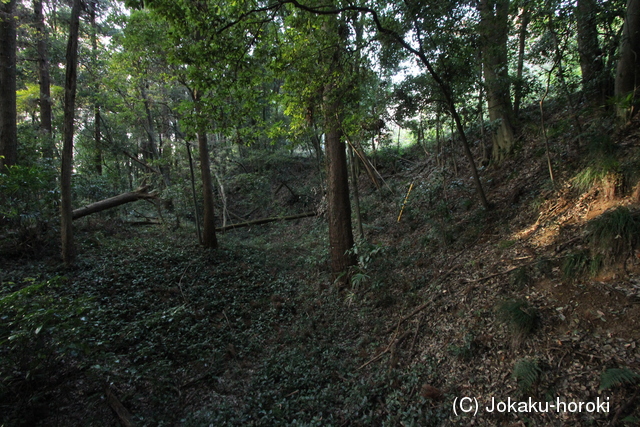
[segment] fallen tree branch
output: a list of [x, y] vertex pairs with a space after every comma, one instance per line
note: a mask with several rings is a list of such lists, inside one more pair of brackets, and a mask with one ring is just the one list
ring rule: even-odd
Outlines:
[[137, 163], [151, 172], [156, 173], [154, 174], [162, 175], [161, 171], [155, 168], [140, 160], [139, 159], [128, 152], [124, 150], [122, 152], [128, 157]]
[[72, 215], [73, 220], [95, 213], [109, 209], [128, 203], [143, 199], [152, 199], [157, 197], [157, 193], [148, 191], [150, 187], [146, 185], [132, 192], [125, 193], [87, 205], [83, 207], [73, 210]]
[[392, 340], [384, 350], [374, 357], [359, 367], [358, 370], [362, 369], [375, 361], [379, 359], [385, 354], [395, 349], [406, 337], [410, 335], [410, 331], [407, 331], [400, 336], [396, 340], [397, 330], [396, 334]]
[[132, 415], [122, 404], [113, 393], [110, 387], [107, 387], [106, 392], [106, 398], [109, 405], [116, 414], [118, 418], [121, 425], [125, 427], [132, 427], [135, 425], [132, 420]]
[[288, 216], [280, 217], [276, 217], [266, 218], [239, 223], [229, 225], [222, 227], [216, 228], [216, 232], [223, 232], [228, 230], [256, 225], [259, 225], [272, 222], [281, 221], [293, 220], [298, 219], [315, 216], [318, 214], [315, 212], [307, 212], [305, 213]]

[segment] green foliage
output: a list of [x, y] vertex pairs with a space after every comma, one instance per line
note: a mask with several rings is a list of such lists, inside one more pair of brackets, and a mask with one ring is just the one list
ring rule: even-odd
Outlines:
[[567, 255], [564, 260], [561, 268], [563, 277], [566, 280], [573, 280], [591, 271], [591, 257], [588, 250], [578, 250], [580, 251], [573, 252]]
[[614, 387], [629, 384], [636, 384], [640, 378], [640, 374], [637, 373], [627, 368], [611, 368], [604, 371], [601, 376], [599, 390], [601, 391], [610, 389]]
[[537, 360], [535, 359], [524, 358], [517, 361], [514, 366], [513, 372], [513, 376], [518, 383], [518, 387], [522, 394], [527, 394], [531, 393], [533, 386], [538, 382], [541, 373], [541, 369]]
[[[39, 107], [40, 92], [40, 88], [38, 84], [27, 83], [25, 89], [17, 90], [16, 95], [17, 111], [21, 113], [35, 114]], [[51, 91], [51, 97], [54, 102], [61, 99], [65, 89], [56, 85], [52, 85], [50, 89]]]
[[510, 283], [515, 289], [518, 289], [526, 286], [530, 284], [532, 280], [528, 268], [523, 266], [518, 268], [511, 272], [509, 277]]
[[532, 333], [536, 328], [538, 324], [539, 318], [538, 310], [530, 305], [526, 300], [509, 300], [501, 303], [498, 308], [498, 312], [499, 318], [512, 330], [514, 340], [522, 339]]
[[466, 360], [471, 360], [474, 356], [478, 350], [478, 346], [475, 341], [475, 337], [473, 333], [469, 332], [464, 335], [462, 344], [458, 345], [453, 344], [449, 346], [449, 352], [455, 356], [461, 359]]
[[513, 246], [516, 242], [515, 240], [503, 240], [497, 243], [499, 244], [497, 245], [499, 249], [507, 249]]
[[548, 258], [544, 257], [540, 257], [537, 261], [534, 267], [534, 272], [539, 275], [545, 277], [550, 277], [553, 272], [553, 264]]
[[573, 185], [581, 192], [589, 191], [591, 188], [596, 186], [605, 191], [605, 196], [610, 197], [614, 195], [616, 189], [621, 183], [621, 167], [619, 162], [615, 155], [616, 148], [611, 139], [608, 135], [589, 135], [588, 140], [588, 152], [586, 164], [572, 179]]
[[[9, 402], [19, 398], [14, 409], [18, 414], [26, 408], [42, 399], [46, 392], [43, 386], [58, 370], [62, 359], [85, 354], [86, 346], [82, 340], [82, 332], [87, 320], [83, 315], [90, 303], [86, 298], [74, 298], [64, 294], [61, 289], [67, 283], [66, 279], [58, 277], [43, 281], [39, 281], [34, 278], [26, 277], [18, 284], [11, 282], [4, 283], [1, 289], [4, 295], [0, 300], [0, 370], [3, 374], [0, 383], [0, 401]], [[0, 416], [0, 421], [5, 421], [4, 416]], [[3, 415], [10, 415], [10, 411]]]
[[0, 225], [14, 232], [11, 238], [4, 242], [10, 245], [13, 251], [30, 255], [37, 255], [46, 245], [45, 239], [49, 221], [56, 216], [58, 197], [58, 191], [53, 168], [35, 165], [31, 166], [22, 166], [16, 165], [10, 167], [6, 173], [0, 173]]
[[598, 256], [607, 264], [624, 260], [640, 242], [640, 215], [636, 212], [632, 212], [628, 207], [619, 207], [614, 210], [606, 212], [589, 222], [587, 226], [587, 240], [592, 250], [594, 259]]
[[579, 277], [588, 274], [595, 277], [603, 268], [625, 260], [640, 243], [640, 217], [638, 213], [620, 205], [617, 209], [607, 211], [589, 222], [587, 226], [585, 239], [588, 245], [588, 249], [583, 249], [569, 253], [565, 258], [562, 265], [562, 275], [565, 280], [574, 280]]
[[[358, 264], [350, 268], [349, 276], [350, 282], [354, 291], [363, 290], [366, 283], [370, 281], [371, 277], [371, 270], [375, 260], [384, 255], [386, 249], [384, 246], [372, 244], [365, 240], [356, 242], [352, 248], [347, 253], [355, 256]], [[355, 294], [351, 294], [349, 298], [351, 302], [355, 298]]]
[[575, 186], [579, 191], [584, 192], [589, 190], [595, 186], [605, 186], [616, 185], [619, 180], [619, 163], [615, 158], [608, 156], [597, 159], [576, 174], [572, 181]]

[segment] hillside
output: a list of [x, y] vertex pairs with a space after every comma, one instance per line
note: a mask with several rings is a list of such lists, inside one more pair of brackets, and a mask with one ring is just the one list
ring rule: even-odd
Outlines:
[[[639, 210], [640, 120], [617, 132], [595, 118], [578, 139], [564, 117], [556, 117], [551, 149], [556, 183], [551, 183], [538, 127], [526, 126], [515, 154], [501, 165], [480, 171], [493, 209], [485, 212], [476, 200], [465, 161], [451, 162], [457, 152], [449, 152], [443, 168], [419, 146], [382, 150], [370, 156], [384, 180], [378, 189], [362, 170], [358, 178], [365, 237], [354, 249], [359, 261], [348, 286], [339, 288], [330, 281], [327, 231], [319, 173], [311, 158], [280, 154], [267, 159], [246, 159], [227, 175], [228, 210], [242, 213], [243, 220], [317, 210], [317, 217], [244, 228], [218, 235], [221, 249], [207, 252], [195, 244], [190, 224], [135, 226], [102, 216], [81, 222], [78, 266], [69, 270], [59, 264], [54, 244], [34, 258], [4, 251], [0, 262], [2, 287], [0, 421], [6, 425], [287, 425], [604, 425], [635, 425], [640, 418], [636, 384], [640, 374], [640, 304]], [[488, 413], [494, 401], [607, 402], [607, 412], [595, 411], [593, 406], [541, 413]], [[477, 416], [453, 414], [454, 404], [464, 397], [476, 398], [481, 406]]]

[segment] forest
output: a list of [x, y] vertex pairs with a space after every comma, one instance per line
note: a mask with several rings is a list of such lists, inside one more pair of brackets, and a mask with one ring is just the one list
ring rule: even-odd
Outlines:
[[640, 114], [640, 0], [218, 0], [0, 0], [0, 425], [5, 426], [370, 426], [631, 426], [640, 424]]

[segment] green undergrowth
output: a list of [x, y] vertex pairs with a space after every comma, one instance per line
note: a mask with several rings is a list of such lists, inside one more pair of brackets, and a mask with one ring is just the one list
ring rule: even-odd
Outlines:
[[565, 280], [573, 280], [585, 276], [595, 276], [608, 267], [623, 263], [630, 257], [640, 244], [640, 213], [623, 206], [605, 212], [587, 223], [585, 238], [588, 247], [570, 252], [564, 259], [562, 263], [562, 275]]
[[[139, 425], [358, 425], [385, 424], [435, 425], [445, 416], [414, 391], [422, 382], [437, 375], [434, 363], [420, 363], [400, 370], [381, 362], [359, 369], [381, 347], [375, 338], [385, 326], [374, 304], [348, 308], [333, 286], [300, 280], [291, 275], [297, 264], [276, 269], [270, 262], [295, 247], [289, 244], [273, 242], [270, 254], [221, 235], [221, 250], [205, 251], [193, 243], [193, 237], [170, 236], [156, 232], [133, 231], [128, 235], [124, 233], [83, 240], [78, 266], [69, 270], [47, 264], [16, 266], [0, 273], [2, 316], [0, 322], [0, 425], [49, 425], [56, 420], [65, 425], [103, 425], [117, 422], [105, 399], [105, 389], [110, 388]], [[300, 245], [298, 263], [315, 254], [313, 246], [304, 254]]]

